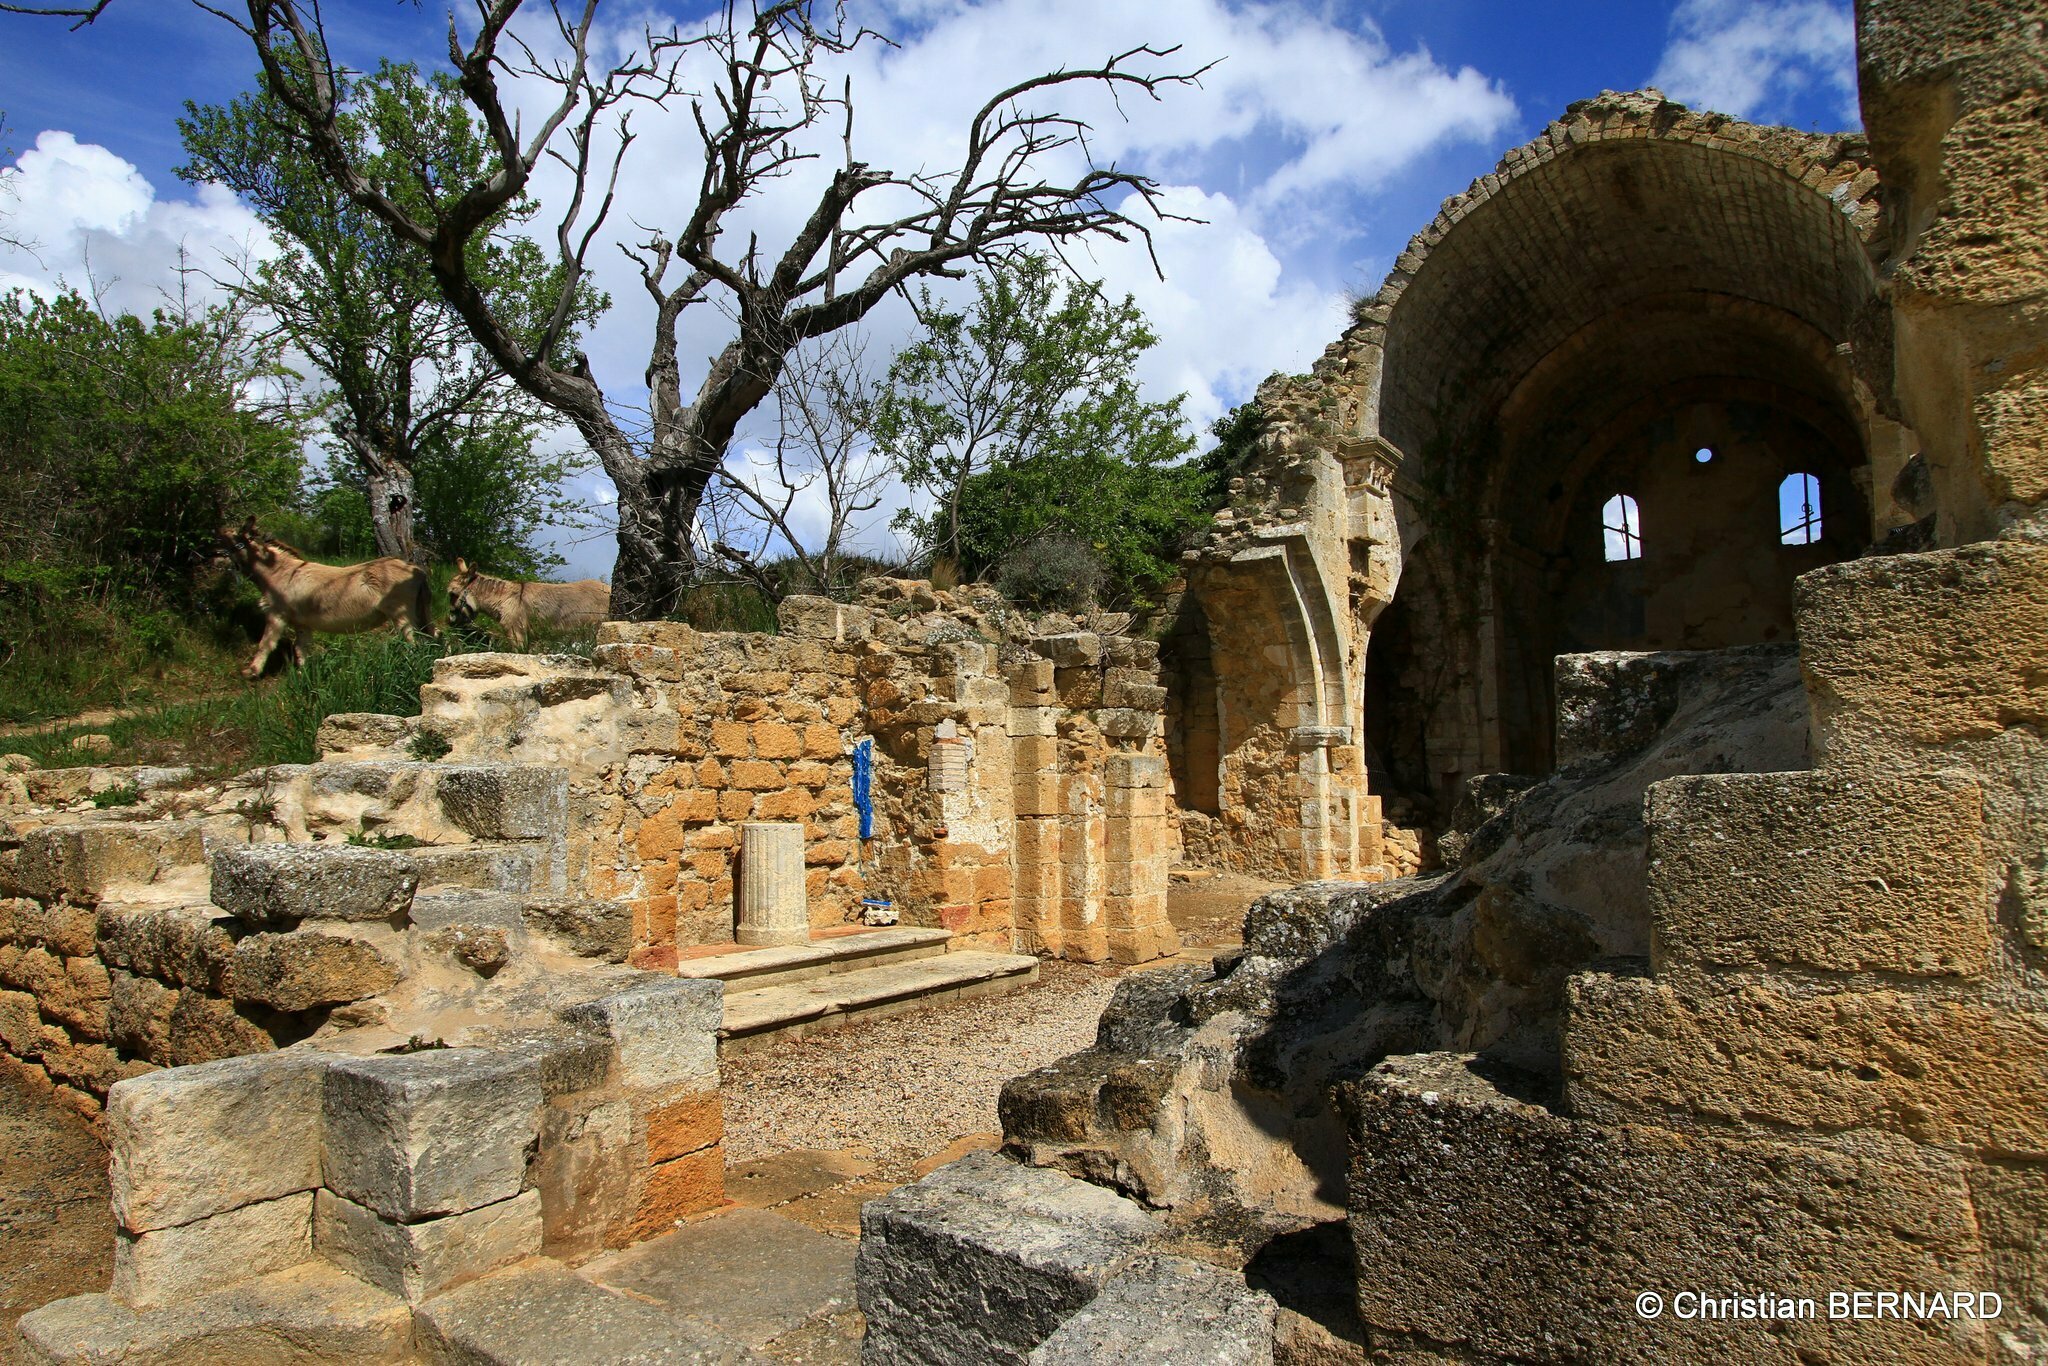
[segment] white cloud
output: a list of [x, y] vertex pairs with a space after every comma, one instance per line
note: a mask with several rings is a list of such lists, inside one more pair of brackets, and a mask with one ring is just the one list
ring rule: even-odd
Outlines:
[[1651, 82], [1686, 104], [1747, 118], [1784, 119], [1793, 100], [1815, 91], [1833, 100], [1844, 127], [1860, 123], [1855, 80], [1855, 40], [1853, 15], [1846, 0], [1681, 0], [1672, 17], [1671, 38]]
[[201, 301], [215, 294], [204, 273], [180, 279], [181, 264], [199, 272], [220, 275], [224, 258], [264, 258], [274, 250], [266, 230], [229, 190], [216, 186], [198, 186], [191, 200], [162, 200], [137, 168], [101, 146], [81, 143], [67, 131], [44, 131], [7, 176], [6, 235], [25, 244], [17, 249], [0, 244], [0, 292], [20, 288], [48, 297], [65, 288], [97, 293], [106, 309], [144, 314], [179, 296], [182, 283]]

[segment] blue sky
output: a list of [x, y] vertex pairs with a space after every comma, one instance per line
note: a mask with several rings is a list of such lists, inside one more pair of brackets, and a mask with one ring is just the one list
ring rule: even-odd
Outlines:
[[[1183, 43], [1193, 62], [1225, 58], [1203, 84], [1120, 121], [1097, 109], [1103, 145], [1129, 167], [1157, 176], [1181, 211], [1208, 221], [1161, 233], [1166, 282], [1154, 279], [1140, 254], [1106, 247], [1093, 264], [1114, 289], [1136, 292], [1163, 338], [1141, 373], [1157, 396], [1187, 391], [1191, 415], [1202, 423], [1245, 397], [1266, 373], [1304, 368], [1342, 327], [1345, 297], [1374, 290], [1397, 251], [1438, 206], [1580, 97], [1655, 83], [1688, 104], [1823, 132], [1856, 125], [1848, 0], [1604, 0], [1381, 0], [1323, 5], [1183, 0], [877, 0], [854, 13], [904, 42], [900, 51], [871, 50], [853, 66], [864, 154], [881, 164], [938, 163], [965, 107], [1009, 78], [1143, 41]], [[226, 194], [179, 183], [176, 120], [185, 99], [222, 103], [245, 88], [255, 63], [242, 38], [221, 21], [174, 0], [117, 0], [98, 24], [74, 34], [61, 21], [0, 15], [0, 101], [14, 154], [10, 231], [35, 243], [34, 253], [0, 251], [0, 288], [83, 284], [88, 269], [115, 307], [146, 308], [174, 276], [180, 248], [202, 262], [228, 250], [263, 250], [260, 229]], [[356, 64], [384, 55], [433, 62], [444, 49], [445, 9], [398, 0], [348, 0], [339, 47]], [[589, 340], [606, 391], [635, 404], [647, 328], [637, 285], [623, 273], [608, 282], [619, 304]], [[674, 215], [690, 149], [680, 127], [636, 146], [624, 208], [644, 223]], [[577, 572], [607, 572], [610, 552], [605, 539], [568, 549]], [[884, 352], [907, 334], [904, 318], [881, 313], [870, 328]], [[689, 9], [642, 1], [605, 12], [689, 16]], [[759, 211], [765, 233], [803, 207], [795, 200]], [[685, 338], [684, 355], [709, 353], [718, 337]], [[580, 491], [599, 506], [608, 490], [589, 477]]]

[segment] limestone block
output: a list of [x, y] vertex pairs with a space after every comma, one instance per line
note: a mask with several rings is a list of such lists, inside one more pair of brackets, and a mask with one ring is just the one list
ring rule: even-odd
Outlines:
[[15, 879], [27, 894], [47, 903], [67, 895], [87, 902], [96, 901], [112, 887], [150, 885], [171, 869], [205, 862], [203, 831], [197, 822], [165, 821], [128, 823], [90, 823], [52, 826], [30, 831], [23, 837], [17, 857]]
[[153, 977], [177, 986], [190, 986], [216, 992], [224, 990], [226, 975], [232, 961], [234, 942], [219, 922], [223, 914], [212, 907], [144, 908], [111, 903], [101, 911], [98, 921], [99, 954], [106, 963], [144, 977]]
[[714, 1147], [646, 1167], [635, 1178], [635, 1196], [630, 1217], [612, 1227], [606, 1237], [611, 1247], [625, 1246], [667, 1233], [685, 1219], [717, 1208], [724, 1201], [724, 1162], [722, 1149]]
[[1240, 1275], [1182, 1257], [1140, 1257], [1106, 1283], [1095, 1299], [1070, 1318], [1028, 1355], [1031, 1366], [1097, 1366], [1111, 1362], [1203, 1363], [1218, 1366], [1269, 1366], [1273, 1362], [1277, 1307], [1270, 1295], [1249, 1289]]
[[1106, 708], [1096, 713], [1097, 722], [1104, 735], [1120, 739], [1141, 739], [1152, 738], [1163, 734], [1163, 717], [1158, 711], [1143, 711], [1124, 708]]
[[527, 1153], [537, 1136], [542, 1098], [539, 1060], [521, 1051], [453, 1047], [405, 1054], [337, 1059], [326, 1073], [323, 1094], [323, 1184], [335, 1192], [402, 1223], [472, 1209], [516, 1196], [523, 1184]]
[[1654, 965], [1660, 974], [1672, 965], [1751, 969], [1788, 966], [1827, 971], [1973, 976], [1987, 969], [1993, 939], [1979, 786], [1963, 775], [1855, 779], [1820, 773], [1676, 777], [1651, 785], [1645, 798]]
[[615, 1059], [614, 1079], [627, 1086], [650, 1089], [695, 1085], [700, 1089], [717, 1085], [717, 1032], [722, 1021], [723, 983], [716, 981], [650, 976], [623, 991], [563, 1010], [564, 1021], [593, 1030], [611, 1042]]
[[1800, 1128], [1886, 1130], [1941, 1147], [1992, 1150], [2036, 1160], [2048, 1157], [2048, 1014], [1888, 991], [1795, 996], [1758, 981], [1681, 994], [1665, 982], [1585, 973], [1568, 982], [1563, 1062], [1573, 1112], [1602, 1121], [1639, 1120], [1682, 1111], [1708, 1119], [1762, 1121]]
[[36, 1366], [101, 1366], [145, 1362], [155, 1366], [330, 1366], [337, 1362], [395, 1362], [409, 1359], [413, 1318], [404, 1302], [318, 1260], [216, 1291], [195, 1294], [141, 1314], [100, 1293], [58, 1300], [24, 1317], [18, 1326], [24, 1359]]
[[647, 1162], [660, 1163], [719, 1144], [723, 1136], [722, 1098], [718, 1090], [688, 1091], [665, 1099], [647, 1109], [645, 1120]]
[[562, 833], [567, 815], [567, 773], [557, 768], [510, 764], [445, 766], [438, 767], [436, 794], [449, 821], [477, 840], [519, 840], [548, 838]]
[[[161, 1063], [167, 1061], [171, 1050], [171, 1023], [180, 993], [150, 978], [139, 977], [117, 969], [110, 972], [109, 1037], [116, 1047], [128, 1054]], [[0, 1042], [6, 1038], [4, 1000], [0, 1000]]]
[[308, 1191], [247, 1205], [184, 1224], [138, 1233], [118, 1232], [110, 1298], [135, 1310], [153, 1308], [302, 1263], [311, 1257], [312, 1192]]
[[[1978, 1362], [1986, 1359], [1983, 1325], [1967, 1321], [1830, 1321], [1825, 1307], [1828, 1292], [1873, 1285], [1926, 1292], [1984, 1288], [1985, 1272], [1958, 1166], [1898, 1140], [1878, 1140], [1853, 1153], [1772, 1142], [1740, 1142], [1570, 1120], [1501, 1093], [1462, 1055], [1394, 1057], [1339, 1091], [1350, 1139], [1349, 1222], [1356, 1257], [1358, 1308], [1368, 1330], [1455, 1345], [1459, 1359], [1547, 1362]], [[1680, 1292], [1815, 1297], [1820, 1311], [1811, 1319], [1680, 1316]], [[1639, 1317], [1634, 1299], [1645, 1291], [1662, 1295], [1662, 1317]]]
[[113, 1212], [121, 1227], [133, 1232], [167, 1228], [306, 1190], [320, 1184], [322, 1056], [289, 1050], [167, 1069], [117, 1083], [108, 1095], [108, 1119], [112, 1137], [110, 1173]]
[[281, 1011], [296, 1012], [362, 999], [390, 988], [401, 976], [396, 965], [373, 945], [359, 938], [308, 930], [283, 933], [257, 933], [236, 943], [227, 982], [227, 994], [236, 1001], [255, 1002]]
[[384, 757], [395, 753], [412, 738], [417, 726], [417, 719], [377, 713], [335, 713], [323, 718], [316, 732], [315, 750], [324, 760]]
[[198, 990], [181, 991], [171, 1013], [167, 1033], [168, 1052], [163, 1061], [172, 1066], [182, 1066], [249, 1054], [266, 1053], [276, 1048], [275, 1040], [261, 1027], [240, 1015], [228, 1001], [211, 997]]
[[1082, 632], [1040, 637], [1031, 640], [1032, 649], [1059, 669], [1092, 668], [1100, 663], [1102, 656], [1102, 642], [1100, 637], [1093, 633]]
[[737, 942], [748, 945], [789, 945], [809, 942], [809, 919], [804, 880], [803, 827], [799, 824], [755, 823], [744, 824], [742, 834]]
[[541, 1197], [531, 1189], [511, 1198], [464, 1212], [409, 1224], [395, 1223], [354, 1202], [322, 1189], [316, 1195], [313, 1214], [313, 1245], [315, 1252], [370, 1284], [415, 1302], [542, 1250]]
[[1835, 564], [1800, 577], [1796, 590], [1798, 633], [1819, 746], [1826, 765], [1865, 768], [1900, 761], [1924, 768], [1914, 750], [1989, 736], [2018, 725], [2048, 730], [2048, 616], [2039, 607], [2048, 597], [2048, 546], [1996, 540], [1922, 554], [1878, 556]]
[[545, 1248], [549, 1255], [571, 1259], [592, 1255], [607, 1245], [608, 1235], [633, 1209], [634, 1183], [643, 1161], [643, 1146], [635, 1142], [633, 1109], [626, 1101], [563, 1097], [549, 1102], [543, 1114], [539, 1147], [530, 1172], [540, 1200]]
[[480, 1366], [540, 1366], [544, 1363], [595, 1362], [640, 1363], [685, 1362], [707, 1366], [732, 1366], [755, 1358], [744, 1347], [647, 1299], [608, 1291], [556, 1264], [539, 1263], [483, 1278], [418, 1306], [417, 1331], [421, 1352], [428, 1361]]
[[856, 1275], [860, 1305], [868, 1324], [861, 1359], [873, 1363], [1023, 1362], [1058, 1326], [1097, 1295], [1107, 1281], [1159, 1231], [1157, 1221], [1133, 1201], [1071, 1177], [980, 1152], [863, 1206]]
[[212, 900], [245, 922], [261, 925], [294, 923], [303, 919], [392, 920], [406, 911], [421, 880], [411, 859], [399, 852], [338, 844], [279, 844], [224, 847], [213, 856]]
[[40, 1017], [35, 998], [32, 994], [14, 991], [0, 991], [0, 1048], [19, 1058], [31, 1057], [39, 1041]]
[[863, 640], [871, 633], [874, 614], [871, 608], [837, 602], [827, 598], [807, 595], [791, 595], [778, 604], [777, 613], [780, 634], [784, 639], [818, 640], [845, 642]]

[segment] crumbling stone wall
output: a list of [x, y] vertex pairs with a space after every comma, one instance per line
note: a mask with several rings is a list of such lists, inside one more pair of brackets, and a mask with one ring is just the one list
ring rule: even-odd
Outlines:
[[[905, 923], [950, 929], [957, 948], [1028, 948], [1090, 960], [1144, 961], [1177, 948], [1163, 908], [1170, 843], [1156, 644], [1074, 630], [1042, 636], [985, 588], [941, 595], [922, 584], [874, 580], [857, 604], [793, 597], [781, 606], [781, 634], [702, 633], [677, 623], [607, 623], [591, 661], [481, 654], [442, 660], [415, 722], [369, 717], [332, 718], [322, 737], [329, 758], [391, 756], [428, 731], [450, 744], [450, 762], [483, 760], [559, 766], [569, 781], [563, 883], [578, 894], [630, 907], [635, 961], [654, 963], [680, 945], [731, 943], [741, 823], [762, 820], [802, 823], [812, 926], [823, 930], [856, 917], [862, 897], [889, 900]], [[852, 791], [852, 747], [872, 738], [874, 837], [863, 849]]]

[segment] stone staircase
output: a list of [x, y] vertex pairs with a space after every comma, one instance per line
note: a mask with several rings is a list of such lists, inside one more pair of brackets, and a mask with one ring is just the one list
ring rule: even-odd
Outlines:
[[833, 934], [799, 945], [707, 952], [680, 960], [677, 974], [687, 978], [720, 980], [726, 987], [721, 1046], [727, 1052], [745, 1050], [866, 1019], [878, 1018], [922, 1005], [1008, 991], [1036, 981], [1038, 960], [1028, 955], [946, 951], [953, 934], [943, 929], [899, 927]]

